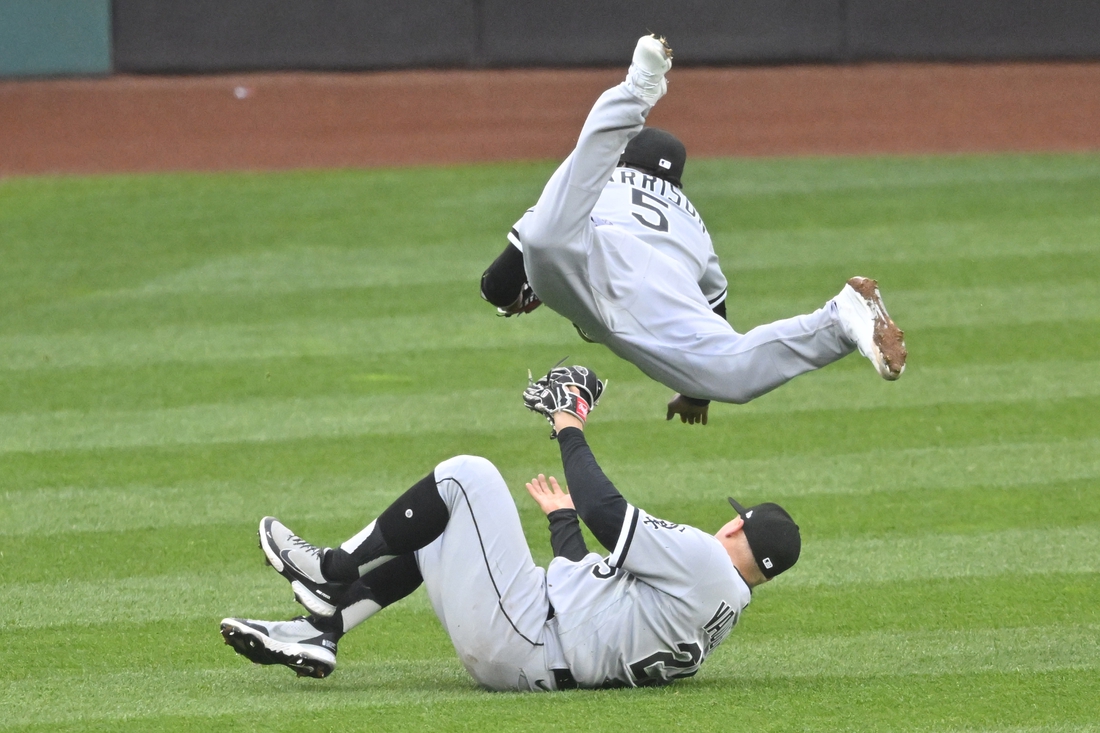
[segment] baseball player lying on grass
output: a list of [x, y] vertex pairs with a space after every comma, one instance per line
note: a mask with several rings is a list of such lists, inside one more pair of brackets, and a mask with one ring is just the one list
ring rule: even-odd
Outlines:
[[[628, 503], [599, 467], [584, 437], [585, 418], [603, 390], [594, 373], [582, 367], [561, 367], [531, 385], [524, 393], [525, 406], [548, 417], [558, 438], [569, 494], [552, 478], [539, 474], [526, 488], [549, 519], [554, 558], [546, 570], [534, 565], [514, 502], [499, 472], [487, 459], [462, 455], [442, 462], [353, 537], [336, 548], [314, 547], [271, 516], [260, 521], [260, 543], [271, 565], [291, 583], [296, 598], [311, 614], [281, 623], [227, 617], [220, 624], [225, 642], [254, 663], [287, 665], [301, 676], [326, 677], [336, 668], [337, 643], [346, 632], [424, 584], [431, 603], [469, 674], [490, 690], [547, 691], [563, 689], [662, 685], [693, 674], [733, 627], [751, 598], [751, 589], [793, 566], [800, 552], [800, 533], [790, 516], [775, 503], [746, 508], [729, 499], [737, 514], [714, 535], [657, 518]], [[601, 555], [587, 550], [577, 516], [611, 554]]]
[[703, 221], [680, 187], [686, 155], [684, 147], [672, 134], [643, 126], [650, 109], [664, 94], [672, 54], [661, 38], [645, 37], [638, 42], [626, 81], [604, 93], [591, 109], [574, 150], [551, 177], [537, 202], [510, 231], [508, 246], [483, 274], [480, 293], [504, 316], [526, 313], [543, 303], [573, 322], [583, 339], [601, 343], [652, 378], [678, 392], [668, 404], [667, 419], [679, 414], [683, 422], [707, 424], [709, 400], [743, 404], [810, 370], [818, 369], [858, 349], [886, 380], [900, 377], [907, 356], [902, 333], [888, 316], [874, 280], [853, 276], [837, 296], [813, 313], [762, 325], [740, 335], [725, 321], [727, 285]]

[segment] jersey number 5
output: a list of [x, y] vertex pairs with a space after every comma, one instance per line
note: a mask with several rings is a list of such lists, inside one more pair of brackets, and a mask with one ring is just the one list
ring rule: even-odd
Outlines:
[[697, 672], [702, 660], [702, 651], [697, 643], [677, 643], [678, 651], [659, 651], [631, 664], [630, 669], [636, 685], [643, 686], [662, 684], [676, 678], [693, 676]]
[[662, 210], [649, 201], [651, 201], [666, 209], [670, 207], [669, 203], [653, 195], [636, 188], [632, 188], [632, 202], [634, 206], [644, 209], [656, 215], [656, 222], [652, 221], [652, 216], [642, 213], [632, 212], [633, 217], [641, 224], [656, 231], [666, 232], [670, 229], [668, 219]]

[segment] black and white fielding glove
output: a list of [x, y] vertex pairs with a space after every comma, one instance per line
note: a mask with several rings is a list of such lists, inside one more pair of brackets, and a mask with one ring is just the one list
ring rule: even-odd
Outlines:
[[[599, 380], [593, 371], [581, 365], [571, 367], [555, 367], [545, 376], [536, 381], [532, 379], [529, 371], [529, 383], [523, 394], [525, 408], [542, 415], [553, 425], [555, 413], [565, 411], [585, 422], [590, 411], [596, 407], [606, 384]], [[567, 387], [575, 387], [578, 393], [571, 392]], [[552, 431], [550, 438], [556, 438], [556, 431]]]

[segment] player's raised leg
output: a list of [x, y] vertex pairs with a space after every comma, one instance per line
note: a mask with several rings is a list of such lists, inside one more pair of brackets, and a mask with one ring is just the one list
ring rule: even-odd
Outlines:
[[815, 312], [760, 325], [740, 335], [726, 321], [711, 312], [703, 298], [686, 296], [690, 283], [675, 267], [649, 267], [644, 278], [633, 278], [629, 309], [605, 304], [606, 315], [620, 326], [602, 342], [618, 356], [633, 363], [652, 378], [684, 394], [736, 404], [746, 403], [809, 371], [822, 368], [858, 350], [868, 357], [885, 379], [897, 379], [904, 367], [906, 355], [903, 334], [887, 313], [873, 279], [852, 278], [840, 293]]
[[573, 151], [554, 173], [546, 185], [530, 217], [524, 219], [521, 237], [524, 248], [553, 246], [574, 239], [589, 223], [589, 217], [627, 142], [641, 130], [649, 111], [666, 91], [665, 73], [671, 68], [671, 51], [662, 39], [647, 36], [639, 39], [625, 81], [602, 94], [589, 113]]
[[226, 618], [221, 629], [227, 643], [247, 658], [262, 664], [281, 664], [311, 676], [327, 676], [335, 666], [336, 642], [347, 632], [425, 583], [431, 602], [469, 672], [482, 684], [493, 689], [526, 690], [554, 689], [555, 682], [548, 665], [544, 635], [549, 607], [544, 572], [533, 563], [513, 500], [499, 472], [487, 459], [461, 456], [445, 461], [388, 507], [378, 518], [338, 548], [322, 548], [304, 541], [275, 519], [267, 517], [261, 524], [261, 546], [273, 567], [291, 582], [297, 599], [314, 614], [287, 623]]
[[411, 553], [427, 545], [442, 533], [449, 518], [449, 513], [436, 488], [434, 474], [430, 474], [411, 487], [364, 529], [338, 547], [330, 548], [316, 546], [302, 539], [273, 517], [266, 517], [261, 521], [259, 530], [260, 544], [269, 563], [290, 582], [296, 599], [312, 613], [321, 616], [331, 616], [342, 602], [350, 584], [373, 569], [397, 557]]
[[347, 587], [328, 616], [312, 615], [281, 622], [234, 618], [222, 619], [221, 632], [225, 642], [241, 655], [258, 664], [278, 664], [289, 667], [300, 676], [323, 678], [332, 673], [336, 666], [337, 644], [344, 634], [382, 609], [406, 597], [423, 583], [414, 554], [410, 553], [395, 558], [370, 571]]
[[487, 460], [472, 456], [460, 456], [441, 463], [435, 470], [439, 491], [452, 513], [446, 531], [436, 540], [416, 553], [428, 598], [452, 642], [461, 662], [473, 678], [488, 689], [530, 691], [557, 689], [550, 666], [565, 667], [555, 633], [548, 633], [549, 602], [543, 569], [535, 565], [523, 533], [516, 505], [499, 471]]
[[584, 287], [578, 287], [577, 275], [587, 270], [587, 251], [592, 235], [591, 213], [627, 142], [641, 130], [649, 111], [666, 91], [665, 73], [671, 68], [671, 51], [662, 39], [648, 36], [639, 40], [625, 81], [603, 93], [592, 108], [580, 133], [576, 147], [550, 178], [532, 211], [518, 223], [517, 238], [521, 243], [526, 274], [539, 298], [553, 309], [569, 317], [570, 304], [578, 298], [591, 300]]
[[891, 381], [899, 378], [905, 368], [907, 353], [904, 341], [904, 333], [889, 316], [875, 280], [857, 276], [849, 279], [841, 293], [834, 299], [838, 310], [838, 315], [848, 335], [863, 356], [869, 359], [883, 378]]
[[240, 654], [256, 664], [269, 665], [278, 664], [289, 667], [300, 676], [323, 678], [331, 674], [336, 666], [336, 658], [338, 635], [318, 629], [311, 618], [301, 617], [288, 621], [269, 621], [238, 618], [226, 618], [221, 621], [221, 632], [226, 643]]

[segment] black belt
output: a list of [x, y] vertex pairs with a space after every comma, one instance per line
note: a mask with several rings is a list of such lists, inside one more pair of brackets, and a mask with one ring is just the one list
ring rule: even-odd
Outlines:
[[578, 685], [570, 670], [566, 669], [553, 669], [551, 671], [555, 677], [557, 690], [566, 690], [577, 689]]

